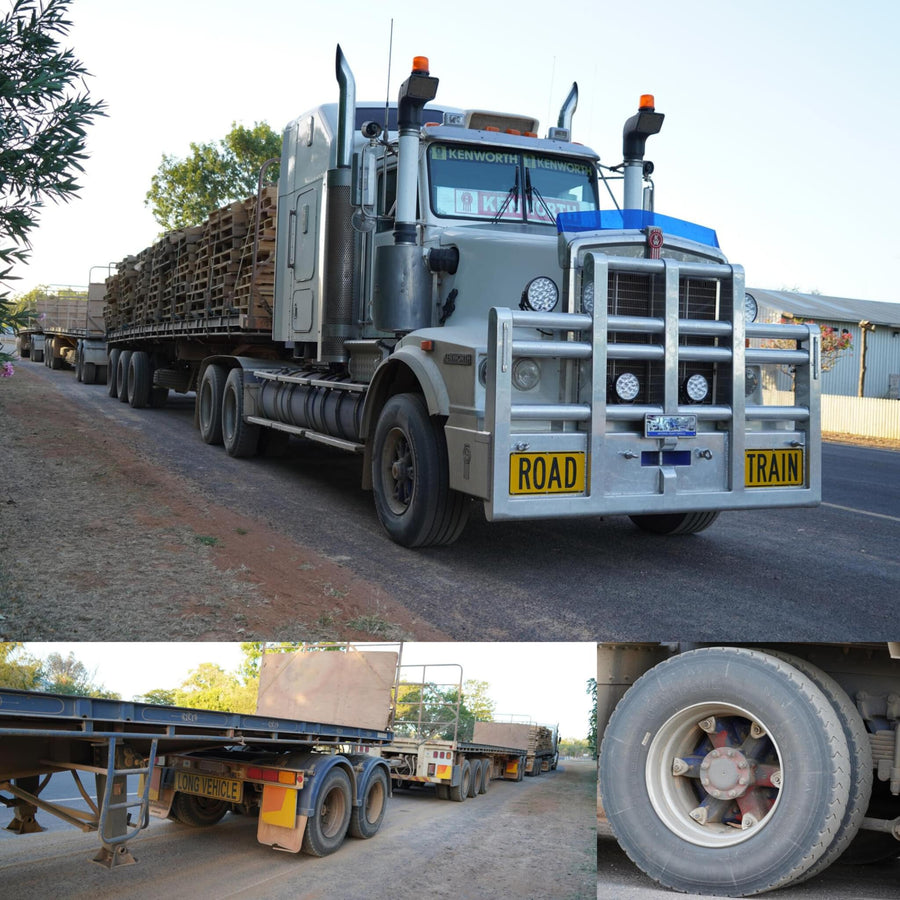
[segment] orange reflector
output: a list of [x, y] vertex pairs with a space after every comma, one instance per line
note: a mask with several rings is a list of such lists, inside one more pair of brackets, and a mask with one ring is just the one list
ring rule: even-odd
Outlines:
[[537, 133], [528, 131], [527, 131], [523, 133], [525, 137], [534, 138], [538, 137]]
[[433, 351], [434, 347], [434, 342], [431, 340], [422, 340], [420, 343], [420, 348], [424, 351], [429, 352]]
[[653, 94], [643, 94], [640, 98], [639, 109], [644, 109], [655, 110], [655, 99]]
[[519, 130], [510, 128], [506, 129], [506, 133], [512, 135], [520, 135], [523, 133]]
[[492, 126], [488, 125], [484, 127], [484, 130], [490, 132], [499, 132], [499, 128], [495, 126]]
[[429, 74], [429, 61], [427, 57], [421, 56], [417, 56], [413, 58], [412, 70], [414, 73]]

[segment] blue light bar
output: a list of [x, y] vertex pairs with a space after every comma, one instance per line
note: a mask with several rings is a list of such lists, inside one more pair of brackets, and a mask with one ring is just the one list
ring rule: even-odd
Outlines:
[[683, 220], [643, 210], [633, 209], [606, 210], [560, 213], [557, 217], [558, 232], [580, 232], [606, 230], [639, 230], [651, 227], [660, 227], [664, 233], [681, 237], [719, 249], [716, 232], [712, 229]]

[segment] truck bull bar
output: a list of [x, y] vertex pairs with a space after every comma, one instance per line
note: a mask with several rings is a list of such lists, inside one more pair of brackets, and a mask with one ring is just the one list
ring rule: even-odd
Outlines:
[[[492, 493], [484, 508], [489, 519], [685, 512], [767, 507], [816, 505], [821, 499], [819, 328], [813, 324], [744, 324], [744, 277], [742, 267], [727, 264], [613, 257], [590, 249], [570, 274], [569, 307], [576, 307], [583, 285], [594, 284], [594, 313], [545, 313], [494, 308], [490, 312], [485, 397], [485, 430], [492, 435]], [[547, 466], [561, 453], [584, 463], [583, 485], [572, 490], [522, 492], [510, 486], [516, 458], [546, 456]], [[607, 368], [611, 360], [655, 365], [663, 377], [652, 402], [624, 403], [608, 399]], [[800, 484], [771, 487], [746, 485], [747, 453], [781, 451], [785, 448], [799, 449], [802, 469]], [[647, 278], [655, 315], [610, 315], [608, 305], [617, 273]], [[718, 386], [711, 402], [687, 403], [681, 395], [681, 363], [714, 365]], [[748, 393], [748, 380], [764, 366], [792, 373], [792, 403], [764, 402], [760, 389]], [[687, 280], [713, 285], [717, 312], [711, 319], [682, 316]], [[542, 372], [540, 399], [528, 403], [528, 393], [514, 388], [512, 377], [515, 360], [525, 357], [540, 361]], [[650, 432], [648, 423], [659, 418], [677, 422], [671, 435]], [[695, 433], [678, 433], [677, 423], [693, 423]], [[559, 384], [544, 385], [554, 370]]]

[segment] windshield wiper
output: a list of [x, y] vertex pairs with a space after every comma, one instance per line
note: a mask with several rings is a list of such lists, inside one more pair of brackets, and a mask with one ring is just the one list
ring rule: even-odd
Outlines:
[[492, 219], [492, 223], [495, 224], [499, 222], [509, 206], [510, 202], [514, 201], [513, 211], [518, 213], [519, 189], [519, 171], [517, 166], [515, 173], [515, 178], [514, 185], [508, 191], [504, 201], [497, 213]]
[[533, 197], [536, 197], [546, 212], [548, 217], [552, 222], [556, 222], [556, 217], [543, 197], [538, 188], [532, 185], [530, 174], [530, 170], [526, 169], [525, 175], [526, 185], [525, 195], [527, 204], [526, 209], [529, 214], [533, 212]]

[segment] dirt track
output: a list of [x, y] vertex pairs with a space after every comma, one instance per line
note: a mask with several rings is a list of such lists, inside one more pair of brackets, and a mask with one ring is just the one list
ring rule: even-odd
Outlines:
[[197, 493], [189, 483], [145, 458], [129, 430], [106, 420], [98, 424], [73, 411], [35, 364], [22, 361], [13, 377], [0, 381], [0, 451], [3, 479], [0, 489], [0, 638], [20, 640], [259, 639], [403, 638], [440, 639], [446, 636], [394, 601], [380, 586], [368, 585], [335, 562], [290, 540], [267, 523], [239, 514]]

